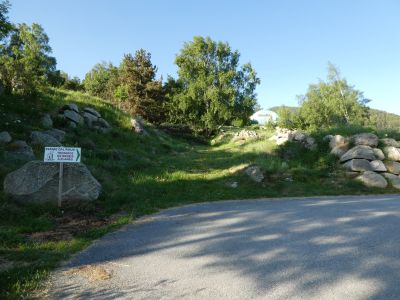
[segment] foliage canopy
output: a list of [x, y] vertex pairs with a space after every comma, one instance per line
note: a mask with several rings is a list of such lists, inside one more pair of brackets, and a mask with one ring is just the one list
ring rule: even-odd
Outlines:
[[228, 43], [216, 42], [210, 38], [194, 37], [193, 42], [185, 43], [175, 61], [178, 67], [178, 80], [169, 77], [166, 88], [169, 99], [170, 121], [177, 123], [186, 123], [194, 130], [198, 132], [212, 133], [219, 126], [235, 123], [247, 124], [256, 104], [256, 98], [255, 89], [260, 81], [250, 63], [245, 64], [239, 67], [239, 59], [240, 55], [238, 51], [232, 51]]

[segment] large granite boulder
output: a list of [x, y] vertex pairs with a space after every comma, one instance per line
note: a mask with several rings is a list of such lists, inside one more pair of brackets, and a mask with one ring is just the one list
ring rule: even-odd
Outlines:
[[379, 142], [379, 138], [375, 134], [369, 133], [360, 133], [362, 134], [357, 134], [352, 137], [352, 141], [353, 140], [355, 145], [363, 145], [373, 147], [377, 147]]
[[[26, 202], [50, 202], [57, 203], [59, 169], [59, 165], [55, 163], [47, 163], [40, 161], [32, 161], [27, 163], [19, 169], [8, 174], [4, 181], [4, 191], [13, 196], [14, 199]], [[101, 185], [92, 175], [85, 165], [80, 163], [75, 163], [69, 164], [64, 164], [63, 179], [63, 192], [62, 197], [64, 202], [72, 203], [86, 201], [92, 201], [97, 199], [101, 191]]]
[[399, 175], [400, 173], [400, 163], [392, 161], [387, 161], [384, 163], [387, 170], [388, 172], [394, 174]]
[[340, 159], [340, 162], [344, 162], [353, 159], [364, 159], [369, 160], [371, 161], [376, 159], [373, 149], [369, 146], [363, 145], [359, 145], [352, 148], [342, 155]]
[[386, 179], [381, 175], [377, 173], [371, 171], [367, 171], [365, 172], [356, 178], [358, 180], [368, 187], [385, 188], [387, 187], [388, 183]]
[[383, 175], [390, 183], [394, 188], [399, 189], [400, 189], [400, 177], [396, 175], [389, 173], [384, 173]]
[[400, 161], [400, 149], [392, 146], [386, 146], [388, 147], [384, 147], [383, 151], [385, 154], [388, 160], [396, 161]]
[[371, 165], [369, 161], [365, 159], [353, 159], [344, 163], [343, 166], [346, 170], [351, 171], [355, 171], [359, 172], [364, 171], [371, 171], [373, 170]]
[[2, 131], [4, 132], [0, 132], [0, 143], [10, 143], [12, 141], [12, 137], [11, 136], [7, 131]]
[[8, 159], [20, 161], [28, 161], [35, 160], [35, 156], [32, 149], [25, 141], [17, 140], [7, 145], [6, 151], [5, 154], [5, 158]]
[[400, 143], [394, 139], [390, 138], [383, 138], [385, 139], [380, 139], [381, 144], [385, 146], [390, 146], [398, 148], [400, 148]]
[[43, 132], [37, 131], [33, 131], [30, 137], [33, 145], [40, 145], [44, 147], [59, 147], [63, 145], [55, 138], [53, 136]]

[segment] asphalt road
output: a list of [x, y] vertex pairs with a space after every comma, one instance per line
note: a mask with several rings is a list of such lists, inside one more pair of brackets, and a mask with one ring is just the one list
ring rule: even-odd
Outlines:
[[[386, 196], [314, 198], [275, 200], [252, 200], [206, 203], [167, 210], [142, 220], [104, 237], [76, 256], [63, 268], [53, 274], [49, 297], [55, 299], [387, 299], [400, 299], [400, 196]], [[95, 266], [111, 274], [111, 279], [97, 280], [86, 274], [69, 271], [86, 265]]]

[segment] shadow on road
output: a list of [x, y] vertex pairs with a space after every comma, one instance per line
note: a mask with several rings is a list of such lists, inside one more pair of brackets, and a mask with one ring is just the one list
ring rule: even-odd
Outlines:
[[[99, 282], [85, 287], [80, 279], [58, 279], [54, 285], [55, 298], [94, 298], [98, 299], [133, 298], [137, 299], [166, 296], [195, 297], [214, 296], [218, 299], [229, 295], [229, 291], [224, 294], [212, 294], [205, 279], [210, 278], [210, 286], [218, 283], [212, 282], [225, 274], [234, 281], [232, 291], [239, 287], [244, 294], [235, 294], [239, 297], [258, 298], [309, 298], [395, 299], [400, 295], [400, 196], [380, 196], [376, 197], [346, 197], [318, 199], [271, 201], [237, 201], [201, 204], [168, 210], [156, 215], [151, 220], [131, 225], [107, 236], [73, 259], [67, 267], [75, 267], [88, 264], [114, 264], [115, 276], [111, 282]], [[198, 286], [189, 286], [180, 290], [175, 286], [187, 281], [190, 276], [199, 281]], [[156, 277], [145, 279], [152, 274]]]

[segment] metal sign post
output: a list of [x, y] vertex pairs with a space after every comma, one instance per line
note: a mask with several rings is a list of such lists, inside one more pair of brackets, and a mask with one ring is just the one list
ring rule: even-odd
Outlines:
[[63, 179], [63, 171], [64, 163], [79, 163], [81, 160], [81, 148], [71, 147], [45, 147], [44, 162], [56, 162], [60, 163], [59, 168], [59, 174], [58, 197], [58, 207], [61, 207], [62, 203]]
[[61, 162], [59, 168], [59, 179], [58, 196], [58, 207], [61, 207], [62, 199], [63, 180], [63, 162]]

